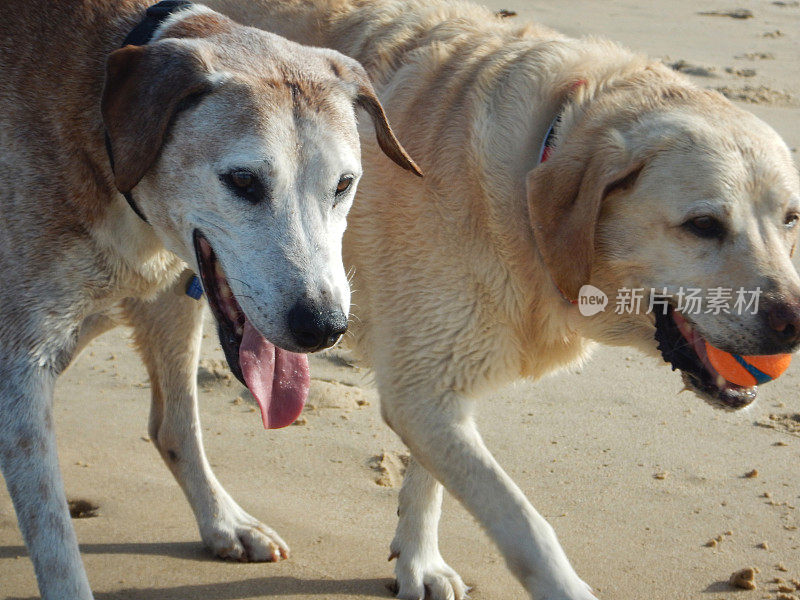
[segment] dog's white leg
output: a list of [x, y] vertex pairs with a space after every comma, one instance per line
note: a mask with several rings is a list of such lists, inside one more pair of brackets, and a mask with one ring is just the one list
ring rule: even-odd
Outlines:
[[71, 522], [59, 467], [52, 418], [52, 396], [55, 376], [31, 365], [11, 367], [11, 362], [0, 354], [0, 464], [35, 571], [43, 600], [92, 600], [92, 593], [81, 560], [77, 540]]
[[427, 588], [431, 597], [436, 598], [460, 600], [465, 597], [467, 589], [458, 574], [444, 562], [438, 547], [438, 524], [441, 513], [442, 487], [429, 472], [412, 458], [408, 466], [399, 496], [398, 525], [395, 536], [390, 546], [391, 556], [397, 559], [395, 570], [398, 587], [397, 598], [418, 600], [425, 597]]
[[[418, 398], [432, 395], [415, 393], [399, 395], [381, 386], [383, 414], [387, 422], [401, 437], [417, 460], [437, 478], [480, 522], [498, 546], [510, 569], [524, 586], [533, 600], [596, 600], [589, 587], [576, 574], [560, 545], [552, 528], [536, 511], [521, 491], [499, 465], [484, 444], [471, 416], [471, 402], [452, 392], [439, 393], [436, 402], [420, 402]], [[412, 548], [428, 546], [436, 539], [435, 526], [431, 504], [437, 506], [438, 500], [429, 498], [427, 508], [418, 511], [417, 525], [420, 529], [416, 534], [404, 532], [403, 537], [417, 540], [406, 543]], [[429, 594], [437, 600], [455, 597], [455, 589], [446, 585], [443, 590], [429, 589]], [[420, 556], [435, 561], [438, 554], [425, 549]], [[427, 485], [427, 494], [436, 493], [434, 486]], [[423, 597], [408, 595], [403, 598], [419, 598]], [[410, 521], [401, 525], [413, 526]]]
[[204, 544], [218, 557], [243, 561], [275, 561], [288, 556], [288, 546], [274, 531], [241, 509], [223, 488], [214, 475], [203, 450], [197, 402], [196, 376], [202, 332], [202, 304], [183, 294], [185, 279], [172, 288], [165, 291], [153, 302], [132, 301], [126, 304], [127, 315], [134, 328], [134, 336], [150, 375], [152, 392], [152, 401], [149, 428], [151, 438], [186, 495], [195, 514]]

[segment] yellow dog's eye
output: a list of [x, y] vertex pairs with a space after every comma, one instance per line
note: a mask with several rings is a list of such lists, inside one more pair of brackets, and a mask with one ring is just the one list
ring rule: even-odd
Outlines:
[[792, 212], [786, 215], [784, 222], [786, 226], [790, 228], [795, 226], [800, 218], [800, 214]]
[[707, 230], [712, 229], [715, 225], [715, 220], [710, 217], [699, 217], [692, 220], [692, 224], [696, 229], [701, 230]]
[[689, 231], [695, 235], [702, 238], [713, 238], [722, 239], [725, 234], [725, 227], [719, 220], [711, 216], [698, 216], [684, 223], [684, 227]]
[[344, 176], [339, 179], [335, 192], [337, 196], [342, 194], [347, 191], [350, 187], [353, 181], [353, 176]]

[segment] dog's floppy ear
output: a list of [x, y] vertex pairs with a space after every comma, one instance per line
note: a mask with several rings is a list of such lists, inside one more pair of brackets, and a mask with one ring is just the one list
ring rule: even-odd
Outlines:
[[595, 250], [595, 232], [603, 201], [610, 193], [632, 187], [643, 167], [643, 162], [631, 158], [620, 135], [615, 133], [604, 135], [596, 133], [592, 136], [576, 135], [555, 152], [552, 157], [529, 172], [527, 178], [527, 190], [529, 214], [537, 246], [554, 282], [568, 299], [576, 299], [581, 286], [589, 282]]
[[397, 139], [389, 123], [384, 110], [378, 99], [367, 73], [361, 64], [353, 59], [349, 59], [345, 62], [331, 59], [331, 64], [334, 71], [340, 78], [356, 86], [356, 105], [365, 110], [371, 118], [376, 131], [376, 135], [379, 146], [390, 159], [403, 168], [412, 172], [418, 176], [423, 177], [422, 171], [405, 150]]
[[126, 46], [111, 53], [108, 58], [101, 107], [103, 119], [110, 142], [116, 185], [122, 193], [128, 192], [139, 182], [158, 156], [171, 120], [184, 102], [211, 89], [209, 69], [198, 52], [184, 45], [167, 41], [147, 46]]
[[372, 119], [379, 145], [385, 154], [397, 164], [407, 170], [411, 171], [419, 177], [423, 176], [421, 169], [407, 153], [395, 136], [386, 116], [383, 108], [378, 99], [370, 82], [366, 79], [359, 87], [356, 103], [368, 113]]

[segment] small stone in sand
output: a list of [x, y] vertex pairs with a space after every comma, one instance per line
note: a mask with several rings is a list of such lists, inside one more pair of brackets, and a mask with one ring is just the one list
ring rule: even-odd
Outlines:
[[682, 59], [678, 60], [678, 61], [668, 64], [672, 69], [688, 75], [707, 77], [714, 77], [715, 68], [712, 66], [704, 66], [690, 63]]
[[663, 480], [667, 478], [669, 474], [668, 472], [658, 472], [653, 475], [654, 478], [659, 480]]
[[746, 473], [745, 472], [744, 478], [756, 478], [760, 475], [757, 469], [754, 469], [750, 471]]
[[68, 503], [70, 515], [73, 519], [91, 518], [98, 516], [99, 506], [85, 499], [69, 500]]
[[738, 69], [731, 67], [725, 67], [726, 74], [727, 73], [735, 75], [742, 77], [752, 77], [756, 75], [756, 70], [751, 68]]
[[767, 550], [769, 549], [768, 545], [766, 541], [763, 541], [756, 546], [761, 549]]
[[735, 572], [730, 576], [729, 583], [732, 586], [741, 589], [752, 590], [757, 588], [756, 584], [754, 580], [755, 575], [755, 571], [752, 567], [748, 567], [739, 571]]
[[733, 58], [739, 59], [752, 60], [774, 60], [775, 58], [774, 53], [764, 52], [750, 52], [743, 54], [737, 55]]
[[749, 9], [737, 8], [737, 9], [718, 11], [706, 11], [697, 13], [700, 15], [707, 16], [720, 16], [729, 17], [737, 19], [747, 19], [753, 17], [753, 13]]

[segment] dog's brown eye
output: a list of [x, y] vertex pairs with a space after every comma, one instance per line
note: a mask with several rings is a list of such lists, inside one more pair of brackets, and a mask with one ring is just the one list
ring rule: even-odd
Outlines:
[[339, 181], [336, 188], [336, 196], [340, 195], [347, 191], [351, 185], [353, 181], [353, 177], [349, 176], [342, 176]]
[[220, 175], [220, 181], [224, 184], [236, 195], [252, 203], [256, 203], [262, 200], [264, 196], [264, 187], [258, 177], [252, 172], [243, 169], [239, 169]]
[[787, 214], [784, 222], [787, 227], [791, 228], [795, 226], [800, 218], [800, 214], [791, 212]]
[[700, 216], [689, 220], [684, 225], [685, 228], [695, 235], [702, 238], [717, 238], [721, 239], [725, 233], [724, 227], [720, 221], [713, 217], [709, 216]]
[[244, 171], [237, 171], [230, 174], [231, 183], [238, 188], [245, 190], [251, 186], [253, 182], [253, 176], [251, 173]]

